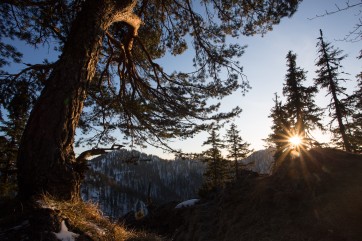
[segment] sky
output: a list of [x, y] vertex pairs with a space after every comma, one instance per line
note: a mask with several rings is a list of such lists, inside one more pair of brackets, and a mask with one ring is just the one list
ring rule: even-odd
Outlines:
[[[318, 30], [322, 29], [325, 41], [342, 50], [348, 56], [342, 63], [345, 72], [351, 74], [347, 77], [352, 80], [345, 85], [351, 93], [356, 85], [356, 75], [361, 71], [362, 61], [357, 59], [359, 52], [362, 48], [361, 42], [350, 43], [352, 42], [341, 41], [354, 27], [362, 16], [360, 12], [362, 7], [357, 7], [349, 10], [319, 18], [313, 17], [337, 10], [336, 4], [340, 9], [346, 6], [346, 2], [342, 0], [304, 0], [300, 5], [296, 13], [290, 18], [283, 18], [280, 24], [275, 26], [272, 31], [263, 36], [242, 37], [237, 40], [240, 44], [248, 46], [245, 53], [240, 59], [241, 64], [252, 88], [244, 97], [239, 92], [222, 100], [222, 109], [229, 110], [237, 105], [244, 109], [239, 118], [235, 118], [234, 122], [238, 127], [241, 137], [250, 144], [254, 150], [266, 149], [264, 140], [271, 132], [270, 128], [272, 121], [268, 116], [273, 105], [274, 92], [281, 95], [286, 72], [286, 56], [289, 50], [297, 54], [297, 65], [307, 71], [307, 81], [303, 84], [307, 86], [312, 85], [315, 76], [317, 53], [316, 45], [320, 34]], [[207, 139], [208, 133], [198, 134], [195, 138], [184, 141], [176, 140], [170, 144], [176, 149], [181, 149], [185, 152], [201, 152], [209, 147], [201, 145]], [[188, 66], [192, 59], [181, 58], [167, 59], [169, 69], [182, 65]], [[325, 97], [325, 92], [321, 91], [316, 97], [316, 104], [321, 107], [325, 107], [329, 102], [329, 97]], [[140, 150], [148, 153], [158, 155], [165, 158], [172, 158], [171, 154], [152, 148]], [[313, 135], [319, 142], [327, 142], [330, 136], [317, 131]], [[349, 0], [350, 4], [362, 2], [360, 0]], [[220, 136], [225, 135], [225, 130], [220, 130]], [[325, 124], [329, 122], [326, 117]]]
[[[361, 70], [362, 60], [357, 60], [358, 53], [362, 48], [361, 42], [353, 43], [339, 40], [344, 38], [362, 18], [362, 6], [327, 16], [310, 19], [327, 11], [335, 11], [337, 7], [344, 8], [347, 0], [304, 0], [300, 5], [296, 13], [290, 18], [283, 18], [280, 24], [275, 26], [273, 30], [264, 36], [241, 37], [235, 41], [242, 45], [247, 45], [246, 52], [239, 60], [244, 69], [245, 74], [252, 88], [244, 97], [241, 93], [236, 93], [222, 100], [222, 110], [229, 110], [238, 105], [243, 109], [241, 115], [233, 121], [238, 127], [241, 137], [250, 144], [254, 150], [264, 149], [265, 142], [263, 141], [271, 131], [270, 127], [272, 122], [268, 116], [273, 105], [274, 92], [281, 95], [286, 72], [286, 56], [289, 50], [297, 54], [297, 65], [307, 71], [307, 81], [304, 85], [312, 85], [316, 69], [315, 65], [317, 56], [316, 43], [319, 36], [319, 29], [323, 29], [324, 39], [345, 52], [348, 56], [342, 63], [345, 72], [349, 73], [351, 81], [346, 86], [351, 93], [356, 85], [356, 76]], [[208, 133], [202, 133], [191, 139], [185, 141], [175, 140], [169, 143], [175, 149], [181, 149], [185, 152], [199, 153], [208, 148], [201, 145], [208, 137]], [[187, 54], [176, 58], [170, 57], [159, 61], [163, 67], [171, 72], [182, 69], [187, 70], [191, 64], [193, 57]], [[41, 55], [51, 60], [57, 57], [48, 49], [38, 49], [42, 54], [34, 54], [34, 50], [23, 47], [24, 51], [23, 63], [34, 62], [34, 58]], [[151, 147], [145, 149], [135, 148], [136, 150], [170, 159], [174, 158], [172, 154], [166, 153], [162, 150]], [[316, 104], [325, 108], [329, 100], [322, 91], [317, 95]], [[327, 141], [329, 136], [316, 133], [315, 137], [320, 141]], [[362, 0], [349, 0], [349, 4], [362, 3]], [[225, 134], [225, 130], [220, 130], [221, 137]], [[80, 153], [82, 149], [76, 149], [76, 154]]]

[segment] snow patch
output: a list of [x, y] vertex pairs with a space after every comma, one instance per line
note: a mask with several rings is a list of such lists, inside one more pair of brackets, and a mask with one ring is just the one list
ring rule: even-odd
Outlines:
[[59, 240], [64, 241], [75, 241], [75, 237], [76, 238], [80, 235], [69, 231], [65, 224], [64, 219], [61, 223], [61, 229], [59, 233], [54, 233]]
[[199, 203], [199, 199], [189, 199], [191, 200], [187, 200], [180, 203], [176, 205], [175, 209], [187, 207], [189, 207], [195, 205], [198, 201]]

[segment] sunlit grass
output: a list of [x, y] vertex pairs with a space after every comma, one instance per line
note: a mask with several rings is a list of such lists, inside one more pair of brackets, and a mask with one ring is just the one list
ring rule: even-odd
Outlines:
[[45, 194], [39, 202], [42, 207], [59, 211], [62, 218], [67, 220], [67, 222], [72, 226], [68, 227], [75, 233], [80, 232], [87, 236], [92, 237], [92, 240], [107, 240], [132, 241], [136, 240], [141, 241], [162, 241], [163, 239], [153, 234], [128, 230], [121, 226], [112, 222], [104, 216], [97, 205], [89, 202], [79, 201], [68, 202], [55, 200], [51, 197]]

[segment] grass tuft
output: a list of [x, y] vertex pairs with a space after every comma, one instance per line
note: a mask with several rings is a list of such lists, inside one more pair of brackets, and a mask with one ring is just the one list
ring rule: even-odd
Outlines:
[[47, 195], [44, 195], [39, 203], [44, 208], [48, 208], [59, 211], [61, 218], [65, 220], [68, 227], [73, 232], [80, 234], [88, 240], [111, 241], [115, 240], [120, 241], [162, 241], [164, 240], [156, 235], [143, 232], [136, 232], [127, 230], [123, 227], [117, 224], [113, 223], [108, 219], [104, 217], [97, 204], [89, 202], [79, 201], [70, 202], [58, 201]]

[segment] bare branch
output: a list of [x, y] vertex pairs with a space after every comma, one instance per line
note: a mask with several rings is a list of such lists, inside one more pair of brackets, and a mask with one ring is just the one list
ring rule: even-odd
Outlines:
[[118, 144], [114, 144], [109, 148], [96, 148], [82, 152], [76, 159], [76, 162], [85, 162], [87, 159], [88, 158], [92, 156], [99, 155], [107, 153], [107, 151], [119, 150], [121, 148], [125, 146], [123, 145]]
[[[360, 17], [357, 24], [353, 27], [353, 29], [346, 34], [344, 38], [338, 40], [338, 41], [357, 42], [362, 40], [362, 21]], [[349, 10], [352, 8], [358, 7], [362, 7], [362, 0], [359, 2], [351, 4], [349, 0], [345, 2], [345, 6], [343, 7], [338, 6], [340, 5], [335, 4], [335, 10], [333, 11], [328, 11], [326, 10], [324, 14], [316, 15], [315, 17], [309, 18], [307, 19], [311, 20], [315, 20], [314, 19], [323, 17], [331, 15], [342, 12], [343, 11]], [[362, 11], [360, 9], [359, 12], [356, 16], [361, 15]]]
[[22, 75], [29, 71], [36, 70], [36, 71], [45, 70], [49, 70], [53, 68], [54, 68], [56, 63], [53, 63], [49, 64], [33, 64], [35, 65], [28, 64], [24, 64], [29, 67], [25, 68], [18, 73], [16, 74], [11, 74], [8, 76], [10, 76], [15, 80], [19, 78]]
[[335, 14], [349, 9], [354, 7], [361, 6], [362, 6], [362, 0], [358, 3], [352, 4], [351, 5], [348, 0], [346, 3], [346, 6], [341, 8], [336, 4], [335, 3], [336, 10], [332, 11], [330, 11], [326, 10], [324, 14], [315, 14], [317, 15], [311, 18], [308, 18], [308, 20], [313, 20], [317, 18], [325, 17], [326, 16]]

